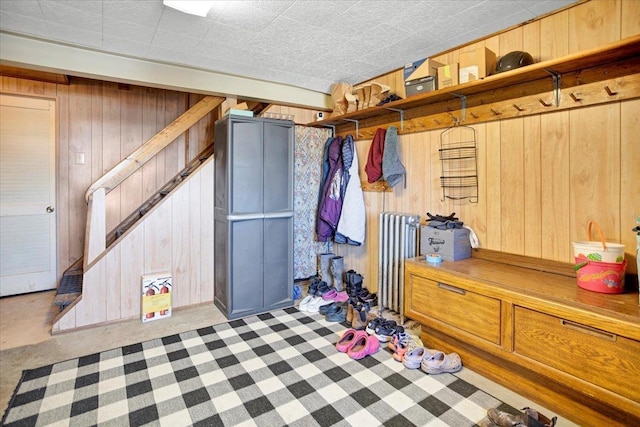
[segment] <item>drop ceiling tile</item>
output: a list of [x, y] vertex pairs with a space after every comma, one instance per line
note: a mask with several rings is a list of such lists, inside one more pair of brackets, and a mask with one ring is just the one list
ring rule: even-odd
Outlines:
[[101, 16], [84, 12], [78, 9], [72, 8], [58, 2], [46, 1], [42, 1], [40, 4], [47, 21], [65, 26], [92, 31], [102, 31], [102, 21]]
[[[21, 15], [29, 17], [36, 19], [44, 19], [44, 14], [43, 14], [39, 4], [37, 1], [11, 0], [2, 0], [0, 3], [0, 11], [3, 15], [6, 12], [11, 13], [15, 15]], [[2, 17], [0, 14], [0, 20]]]
[[231, 27], [220, 23], [214, 22], [209, 28], [201, 41], [207, 45], [217, 44], [231, 46], [236, 46], [240, 47], [245, 46], [249, 47], [252, 39], [254, 39], [259, 33], [247, 28], [239, 28]]
[[47, 26], [49, 30], [48, 35], [52, 40], [70, 42], [79, 46], [93, 48], [102, 48], [102, 33], [64, 25], [53, 22], [48, 22]]
[[29, 16], [3, 11], [0, 15], [0, 26], [2, 30], [11, 31], [31, 36], [37, 36], [45, 38], [49, 36], [49, 30], [46, 21], [38, 19], [32, 18]]
[[200, 39], [180, 34], [157, 30], [151, 42], [151, 46], [160, 46], [170, 50], [195, 50], [200, 43]]
[[[102, 14], [102, 10], [103, 0], [56, 0], [55, 3], [70, 8], [76, 9], [82, 11], [89, 14], [98, 15]], [[45, 3], [51, 0], [40, 0], [40, 3]], [[2, 0], [3, 2], [6, 0]]]
[[214, 20], [233, 27], [242, 28], [247, 28], [256, 31], [260, 31], [269, 25], [278, 15], [267, 10], [259, 8], [252, 7], [251, 2], [241, 2], [237, 1], [227, 5]]
[[[326, 22], [334, 20], [337, 16], [341, 16], [345, 12], [351, 7], [357, 3], [357, 1], [321, 1], [305, 2], [297, 1], [281, 14], [286, 17], [294, 21], [313, 27], [323, 28]], [[345, 27], [349, 26], [352, 22], [340, 22]]]
[[180, 12], [174, 9], [166, 7], [158, 23], [157, 28], [158, 30], [170, 33], [176, 33], [198, 38], [201, 38], [206, 35], [211, 26], [214, 25], [214, 19], [209, 15], [205, 18]]
[[161, 1], [151, 1], [121, 0], [115, 1], [103, 0], [103, 15], [112, 17], [135, 24], [143, 23], [148, 26], [156, 27], [165, 8]]
[[117, 19], [111, 16], [105, 16], [103, 23], [103, 34], [106, 36], [113, 36], [122, 39], [128, 39], [134, 42], [146, 44], [150, 44], [153, 38], [157, 28], [145, 25], [132, 25], [128, 22]]

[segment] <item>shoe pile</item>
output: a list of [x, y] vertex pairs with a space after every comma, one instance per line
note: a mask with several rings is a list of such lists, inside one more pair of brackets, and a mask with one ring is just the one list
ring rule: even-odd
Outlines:
[[554, 427], [558, 417], [549, 418], [541, 414], [537, 410], [527, 407], [522, 409], [522, 413], [515, 415], [499, 410], [496, 408], [492, 408], [487, 411], [487, 418], [478, 424], [483, 427]]
[[376, 337], [365, 332], [367, 331], [348, 328], [336, 344], [336, 349], [341, 352], [345, 353], [353, 359], [358, 360], [375, 353], [379, 350], [380, 344]]
[[[307, 295], [300, 303], [298, 307], [299, 311], [306, 311], [312, 313], [318, 313], [322, 307], [336, 303], [345, 303], [348, 299], [347, 291], [339, 291], [334, 287], [330, 286], [324, 281], [314, 278], [309, 285], [309, 290]], [[346, 306], [345, 308], [345, 318], [346, 316]]]

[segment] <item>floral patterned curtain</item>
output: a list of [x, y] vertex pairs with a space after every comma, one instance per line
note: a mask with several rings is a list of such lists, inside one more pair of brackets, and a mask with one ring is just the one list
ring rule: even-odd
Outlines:
[[303, 126], [295, 126], [295, 173], [294, 196], [294, 279], [305, 279], [317, 274], [317, 254], [331, 251], [331, 243], [316, 242], [315, 229], [315, 224], [317, 212], [319, 188], [321, 179], [324, 144], [331, 135], [330, 130]]

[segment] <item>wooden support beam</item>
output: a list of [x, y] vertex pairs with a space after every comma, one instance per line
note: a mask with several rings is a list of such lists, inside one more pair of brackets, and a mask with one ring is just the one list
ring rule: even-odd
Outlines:
[[99, 188], [104, 188], [107, 194], [108, 193], [146, 163], [183, 133], [223, 102], [225, 98], [211, 96], [207, 96], [200, 101], [137, 149], [90, 186], [85, 195], [85, 199], [89, 201], [89, 195]]

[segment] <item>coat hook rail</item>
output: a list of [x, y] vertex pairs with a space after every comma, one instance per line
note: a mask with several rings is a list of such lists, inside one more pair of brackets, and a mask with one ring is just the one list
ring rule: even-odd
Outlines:
[[404, 130], [404, 110], [392, 108], [386, 108], [386, 109], [391, 111], [398, 112], [400, 115], [400, 130]]
[[480, 117], [471, 111], [470, 112], [471, 116], [475, 119], [477, 119]]
[[542, 98], [538, 98], [540, 99], [538, 100], [543, 106], [548, 107], [552, 106], [552, 104], [550, 103], [545, 102]]
[[502, 114], [502, 113], [497, 111], [492, 108], [490, 108], [491, 113], [496, 116], [498, 116]]
[[516, 104], [513, 104], [513, 107], [519, 112], [521, 112], [525, 110]]
[[581, 98], [579, 98], [573, 93], [571, 93], [569, 94], [572, 99], [576, 102], [580, 102], [581, 100]]
[[609, 96], [613, 96], [617, 94], [618, 93], [613, 91], [608, 87], [610, 86], [605, 86], [604, 88], [607, 93]]

